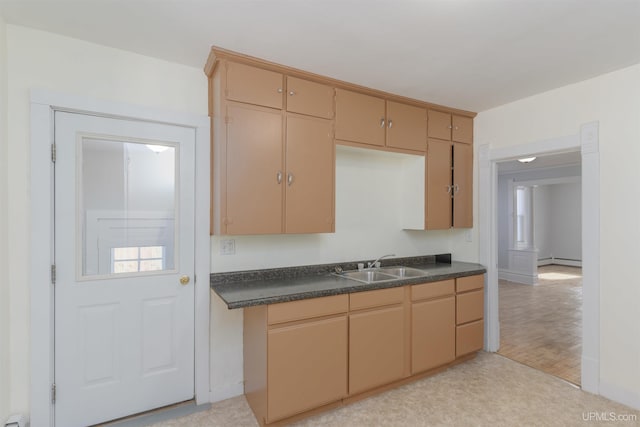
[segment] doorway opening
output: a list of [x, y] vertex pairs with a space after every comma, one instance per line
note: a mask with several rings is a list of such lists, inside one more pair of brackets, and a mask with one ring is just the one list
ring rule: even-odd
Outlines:
[[499, 353], [511, 359], [579, 385], [581, 376], [582, 324], [581, 155], [576, 151], [566, 153], [541, 156], [525, 162], [514, 160], [498, 162], [498, 258], [500, 341]]

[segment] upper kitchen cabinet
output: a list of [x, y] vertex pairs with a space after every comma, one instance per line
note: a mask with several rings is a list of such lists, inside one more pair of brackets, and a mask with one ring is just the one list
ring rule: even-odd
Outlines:
[[341, 89], [336, 89], [336, 136], [337, 140], [397, 149], [424, 152], [426, 148], [427, 127], [426, 122], [426, 109], [407, 104]]
[[387, 101], [387, 137], [386, 146], [391, 147], [424, 152], [426, 148], [427, 129], [426, 122], [426, 109], [393, 101]]
[[386, 117], [385, 112], [385, 100], [381, 98], [341, 89], [336, 89], [336, 132], [335, 137], [339, 140], [354, 142], [383, 147], [385, 144]]
[[473, 144], [473, 118], [430, 109], [428, 111], [428, 137], [444, 140], [469, 144]]
[[283, 105], [283, 97], [284, 85], [283, 74], [238, 63], [230, 62], [226, 62], [226, 77], [225, 94], [227, 99], [240, 102], [268, 107], [281, 109]]
[[290, 76], [287, 79], [287, 94], [286, 99], [287, 107], [287, 111], [331, 120], [334, 116], [334, 88], [330, 86]]

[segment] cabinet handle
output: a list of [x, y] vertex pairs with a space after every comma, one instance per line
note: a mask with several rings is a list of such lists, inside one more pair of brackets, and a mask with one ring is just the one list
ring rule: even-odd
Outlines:
[[448, 129], [452, 129], [452, 125], [450, 125], [449, 124]]
[[380, 127], [383, 128], [385, 127], [385, 118], [381, 118], [380, 121]]
[[459, 190], [459, 186], [458, 184], [454, 184], [453, 186], [454, 194], [457, 194]]
[[277, 91], [278, 93], [282, 93], [283, 91], [283, 89], [282, 88], [278, 88]]
[[392, 121], [390, 118], [388, 121], [388, 128], [389, 128], [391, 129], [393, 125]]
[[447, 193], [451, 193], [452, 191], [452, 187], [451, 185], [447, 185], [446, 187], [446, 191]]
[[283, 175], [281, 171], [278, 171], [277, 174], [277, 183], [280, 184], [281, 184], [282, 180], [282, 175]]
[[454, 130], [459, 130], [459, 128], [460, 127], [456, 126], [455, 125]]
[[293, 174], [292, 173], [288, 173], [287, 180], [288, 185], [291, 186], [293, 182], [294, 178]]
[[292, 96], [293, 96], [297, 93], [296, 92], [292, 90], [293, 91], [289, 91], [289, 95]]

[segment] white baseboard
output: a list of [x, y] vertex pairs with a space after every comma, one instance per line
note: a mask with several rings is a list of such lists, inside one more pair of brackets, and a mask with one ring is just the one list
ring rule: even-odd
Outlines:
[[600, 394], [605, 397], [616, 402], [626, 405], [637, 410], [640, 410], [640, 394], [637, 392], [622, 388], [616, 385], [601, 380], [600, 385]]
[[508, 270], [502, 269], [498, 269], [498, 278], [501, 280], [505, 280], [518, 283], [529, 285], [535, 285], [537, 282], [537, 276], [534, 276], [515, 272]]
[[558, 258], [547, 258], [545, 259], [540, 259], [537, 263], [538, 267], [548, 265], [558, 265], [574, 267], [582, 267], [582, 260], [573, 260]]
[[222, 386], [217, 387], [213, 387], [210, 393], [210, 402], [212, 403], [222, 401], [234, 397], [241, 395], [244, 393], [243, 383], [239, 383], [237, 384], [226, 384]]

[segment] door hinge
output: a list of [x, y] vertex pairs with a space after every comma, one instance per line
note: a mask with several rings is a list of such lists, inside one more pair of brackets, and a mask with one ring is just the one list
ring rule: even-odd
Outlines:
[[53, 264], [51, 266], [51, 283], [55, 285], [56, 281], [56, 266], [57, 265]]
[[56, 145], [55, 143], [51, 145], [51, 159], [54, 164], [56, 162], [57, 154], [57, 150]]
[[57, 390], [56, 385], [54, 382], [51, 387], [51, 403], [54, 404], [56, 403], [56, 394]]

